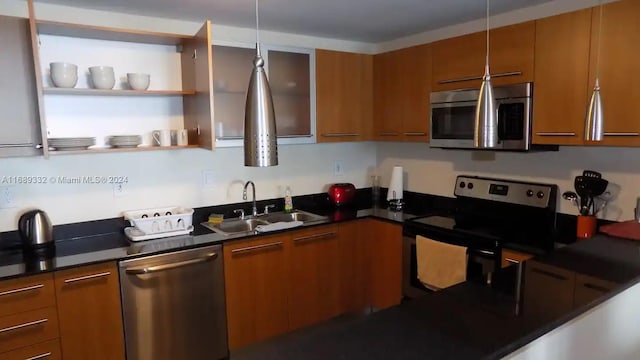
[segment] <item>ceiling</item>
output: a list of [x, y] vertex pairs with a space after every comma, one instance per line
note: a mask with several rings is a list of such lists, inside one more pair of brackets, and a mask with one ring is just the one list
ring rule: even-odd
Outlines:
[[[324, 37], [376, 43], [464, 22], [484, 18], [486, 1], [478, 0], [260, 0], [260, 21], [262, 29]], [[216, 24], [244, 27], [255, 27], [254, 1], [250, 0], [38, 0], [36, 1], [140, 15], [199, 21], [209, 19]], [[491, 14], [496, 14], [551, 1], [549, 0], [492, 0], [491, 5]]]

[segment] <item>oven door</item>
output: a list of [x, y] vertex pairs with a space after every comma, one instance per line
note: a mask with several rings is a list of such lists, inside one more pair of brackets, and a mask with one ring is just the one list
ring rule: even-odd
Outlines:
[[431, 106], [431, 120], [430, 143], [430, 147], [455, 148], [473, 148], [474, 129], [475, 125], [476, 101], [467, 101], [463, 102], [456, 102], [434, 103]]

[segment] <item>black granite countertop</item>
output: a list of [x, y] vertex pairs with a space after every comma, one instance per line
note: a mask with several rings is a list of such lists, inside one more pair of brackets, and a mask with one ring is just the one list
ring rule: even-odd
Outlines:
[[[263, 234], [227, 236], [212, 232], [199, 224], [195, 224], [193, 234], [138, 242], [130, 242], [122, 231], [106, 233], [65, 240], [56, 240], [55, 254], [26, 254], [19, 248], [0, 251], [0, 280], [10, 278], [31, 275], [73, 267], [108, 261], [120, 260], [209, 245], [220, 244], [225, 242], [270, 234], [275, 234], [272, 232]], [[370, 217], [382, 220], [400, 223], [413, 216], [409, 214], [400, 212], [392, 212], [384, 209], [371, 208], [367, 209], [343, 209], [339, 211], [322, 211], [322, 215], [327, 216], [327, 220], [306, 225], [302, 227], [315, 226]], [[299, 228], [280, 231], [291, 231]], [[304, 209], [308, 211], [314, 209]]]
[[[514, 297], [499, 286], [490, 287], [476, 282], [468, 281], [436, 293], [430, 293], [421, 298], [407, 301], [397, 306], [367, 316], [345, 319], [339, 319], [281, 336], [232, 352], [230, 360], [349, 359], [357, 360], [398, 359], [498, 359], [505, 356], [621, 292], [640, 281], [640, 242], [599, 235], [565, 247], [535, 260], [619, 283], [617, 288], [588, 304], [559, 315], [544, 317], [527, 315], [526, 311], [516, 315]], [[503, 282], [510, 278], [509, 271], [516, 271], [513, 267], [501, 274], [502, 278], [494, 278], [494, 282]]]

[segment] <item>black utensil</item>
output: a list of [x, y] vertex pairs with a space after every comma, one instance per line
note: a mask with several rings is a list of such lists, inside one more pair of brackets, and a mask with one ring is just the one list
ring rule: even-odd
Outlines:
[[602, 178], [602, 174], [596, 171], [590, 170], [585, 170], [584, 169], [583, 174], [584, 177], [601, 179]]
[[587, 182], [587, 177], [581, 176], [576, 176], [574, 183], [574, 187], [577, 194], [580, 198], [580, 206], [579, 211], [581, 215], [588, 215], [589, 211], [589, 197], [591, 192]]

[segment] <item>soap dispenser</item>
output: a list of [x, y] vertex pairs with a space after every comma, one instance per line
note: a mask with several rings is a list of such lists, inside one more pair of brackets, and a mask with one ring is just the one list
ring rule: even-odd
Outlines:
[[289, 212], [293, 211], [293, 204], [292, 200], [291, 191], [289, 187], [287, 186], [285, 190], [285, 196], [284, 201], [285, 203], [284, 208], [285, 212]]

